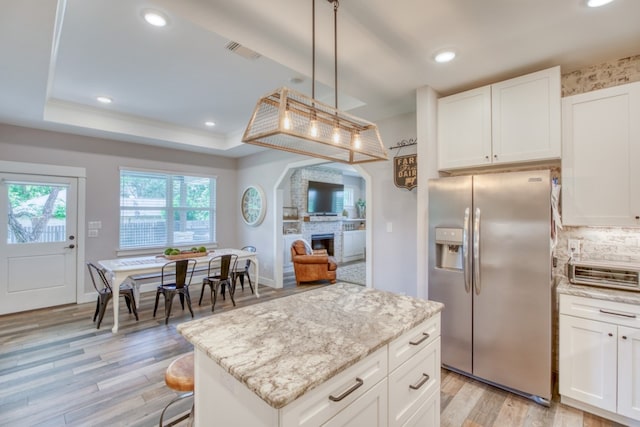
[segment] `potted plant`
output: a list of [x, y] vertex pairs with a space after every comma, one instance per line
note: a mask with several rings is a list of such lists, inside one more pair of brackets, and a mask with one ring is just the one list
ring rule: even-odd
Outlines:
[[357, 202], [356, 203], [359, 218], [365, 218], [365, 212], [366, 214], [365, 208], [366, 210], [366, 205], [365, 201], [360, 198], [359, 198]]

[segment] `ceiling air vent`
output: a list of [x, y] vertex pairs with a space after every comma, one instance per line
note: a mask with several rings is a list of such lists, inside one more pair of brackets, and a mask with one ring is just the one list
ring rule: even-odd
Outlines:
[[233, 41], [231, 41], [225, 45], [225, 48], [239, 55], [246, 59], [253, 60], [260, 58], [260, 54]]
[[571, 260], [569, 263], [569, 279], [571, 283], [577, 284], [606, 287], [629, 290], [640, 291], [640, 267], [636, 265], [611, 262], [588, 262]]

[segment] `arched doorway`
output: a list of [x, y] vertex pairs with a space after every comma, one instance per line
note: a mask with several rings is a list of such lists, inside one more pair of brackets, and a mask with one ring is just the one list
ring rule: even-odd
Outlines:
[[[365, 252], [367, 255], [364, 260], [364, 284], [368, 287], [372, 287], [372, 271], [370, 251], [371, 243], [371, 220], [372, 216], [370, 215], [372, 203], [371, 190], [371, 177], [362, 167], [356, 165], [352, 166], [347, 166], [349, 170], [355, 171], [360, 178], [364, 181], [364, 195], [368, 205], [363, 223], [367, 222], [364, 232], [365, 236]], [[339, 164], [331, 163], [316, 159], [311, 159], [302, 161], [289, 163], [276, 182], [273, 190], [275, 203], [275, 211], [279, 213], [283, 212], [285, 196], [285, 189], [287, 189], [287, 184], [295, 172], [300, 169], [319, 166], [336, 168]], [[274, 248], [275, 252], [274, 263], [274, 284], [276, 288], [282, 288], [284, 284], [284, 265], [289, 256], [289, 246], [285, 244], [284, 224], [288, 224], [283, 219], [283, 214], [278, 214], [274, 223]], [[300, 217], [299, 221], [303, 221]]]

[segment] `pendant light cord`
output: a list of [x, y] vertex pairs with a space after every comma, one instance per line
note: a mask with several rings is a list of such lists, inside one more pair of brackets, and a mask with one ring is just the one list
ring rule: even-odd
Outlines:
[[334, 8], [334, 71], [335, 105], [336, 111], [338, 108], [338, 77], [337, 54], [337, 12], [339, 4], [338, 0], [333, 0]]
[[[333, 4], [334, 8], [334, 88], [335, 108], [338, 109], [338, 77], [337, 54], [337, 13], [339, 5], [339, 0], [327, 0]], [[315, 100], [315, 63], [316, 57], [315, 50], [315, 0], [312, 0], [312, 95], [312, 99]]]
[[315, 0], [312, 0], [312, 94], [311, 98], [315, 101]]

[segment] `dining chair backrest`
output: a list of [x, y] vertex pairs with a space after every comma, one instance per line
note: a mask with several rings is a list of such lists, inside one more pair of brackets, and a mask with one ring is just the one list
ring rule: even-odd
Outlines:
[[[245, 251], [254, 252], [254, 253], [256, 252], [256, 248], [253, 246], [246, 246], [241, 248], [241, 250]], [[247, 259], [245, 263], [245, 270], [247, 270], [249, 269], [251, 264], [251, 260], [249, 259]]]
[[[100, 293], [103, 289], [107, 289], [108, 291], [112, 291], [111, 286], [105, 274], [104, 270], [100, 268], [96, 265], [90, 262], [87, 262], [87, 265], [93, 285], [96, 291]], [[96, 275], [100, 280], [99, 284], [96, 279]], [[99, 285], [103, 287], [101, 289], [99, 286]]]
[[190, 284], [196, 263], [195, 259], [183, 259], [167, 262], [162, 268], [161, 285], [166, 285], [168, 280], [167, 278], [175, 275], [175, 282], [170, 282], [175, 284], [176, 288], [182, 288]]
[[220, 279], [223, 280], [229, 279], [232, 271], [235, 270], [238, 256], [234, 254], [229, 254], [220, 256]]

